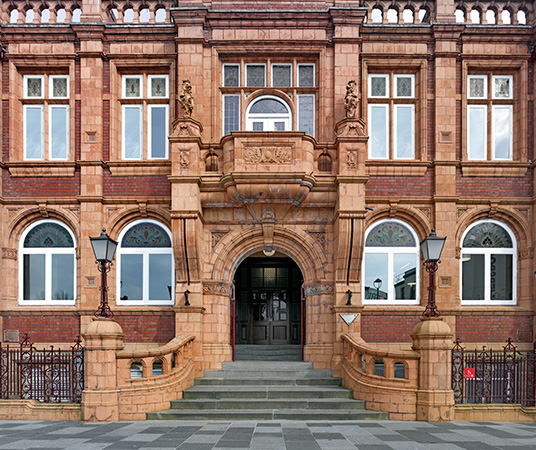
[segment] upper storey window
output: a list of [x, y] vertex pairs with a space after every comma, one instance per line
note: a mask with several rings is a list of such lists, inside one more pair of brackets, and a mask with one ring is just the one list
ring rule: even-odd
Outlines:
[[143, 75], [122, 75], [122, 93], [121, 97], [122, 115], [122, 158], [128, 160], [155, 159], [168, 159], [169, 109], [169, 75]]
[[315, 103], [316, 96], [315, 65], [311, 63], [302, 63], [295, 60], [291, 62], [263, 62], [247, 63], [243, 61], [235, 63], [223, 64], [222, 90], [223, 94], [223, 133], [227, 134], [233, 131], [245, 130], [252, 131], [286, 131], [295, 130], [304, 131], [308, 134], [314, 136], [315, 132]]
[[513, 134], [514, 113], [513, 102], [514, 98], [513, 75], [496, 75], [486, 74], [484, 75], [469, 75], [467, 79], [467, 152], [469, 160], [504, 160], [508, 161], [513, 159]]
[[388, 73], [386, 74], [368, 74], [368, 125], [370, 138], [369, 143], [369, 159], [415, 159], [415, 74], [400, 74]]
[[24, 75], [23, 80], [23, 124], [24, 160], [69, 160], [69, 75]]

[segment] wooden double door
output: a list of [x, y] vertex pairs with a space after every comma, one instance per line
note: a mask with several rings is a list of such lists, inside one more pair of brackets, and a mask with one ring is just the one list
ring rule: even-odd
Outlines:
[[236, 294], [235, 327], [235, 340], [237, 344], [299, 344], [301, 337], [300, 300], [301, 272], [294, 262], [289, 258], [248, 258], [238, 269], [235, 281]]

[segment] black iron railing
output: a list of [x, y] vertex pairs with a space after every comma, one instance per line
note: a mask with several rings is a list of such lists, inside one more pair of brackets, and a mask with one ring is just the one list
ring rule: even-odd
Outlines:
[[53, 346], [48, 349], [36, 349], [26, 333], [21, 344], [14, 346], [0, 346], [0, 399], [35, 399], [43, 402], [52, 403], [69, 402], [80, 403], [84, 384], [84, 351], [79, 338], [75, 341], [75, 345], [69, 350], [55, 350]]
[[467, 351], [461, 346], [461, 342], [458, 338], [452, 351], [452, 386], [456, 404], [469, 403], [481, 403], [485, 404], [498, 403], [514, 403], [526, 406], [535, 406], [536, 358], [536, 343], [533, 350], [527, 351], [518, 351], [510, 337], [502, 351], [486, 350], [485, 345], [481, 350]]

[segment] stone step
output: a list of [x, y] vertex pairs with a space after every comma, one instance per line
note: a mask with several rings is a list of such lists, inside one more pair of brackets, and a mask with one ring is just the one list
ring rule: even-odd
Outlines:
[[209, 399], [179, 400], [171, 402], [171, 409], [176, 410], [240, 410], [244, 409], [251, 410], [283, 410], [287, 409], [304, 410], [338, 410], [343, 409], [347, 410], [364, 409], [364, 402], [351, 399], [313, 399], [289, 399], [285, 400], [281, 399], [249, 399], [241, 398], [239, 399], [217, 399], [213, 400]]
[[330, 386], [341, 386], [342, 382], [341, 378], [318, 378], [296, 379], [289, 379], [281, 378], [277, 379], [273, 378], [255, 378], [249, 379], [243, 378], [239, 379], [233, 378], [202, 378], [198, 379], [195, 379], [195, 386], [202, 386], [254, 386], [308, 386], [313, 385], [317, 386], [321, 385]]
[[301, 345], [236, 345], [235, 350], [235, 358], [238, 362], [242, 360], [249, 361], [301, 361]]
[[300, 420], [331, 421], [362, 420], [388, 420], [388, 414], [381, 412], [357, 409], [353, 410], [305, 410], [297, 409], [275, 410], [177, 410], [171, 409], [166, 411], [151, 413], [147, 414], [147, 420], [209, 421], [216, 420], [226, 420], [230, 421], [245, 420]]
[[238, 391], [235, 386], [199, 386], [197, 385], [185, 391], [183, 395], [184, 399], [229, 399], [233, 398], [264, 399], [291, 399], [314, 398], [327, 398], [352, 399], [352, 391], [341, 387], [319, 386], [241, 386]]

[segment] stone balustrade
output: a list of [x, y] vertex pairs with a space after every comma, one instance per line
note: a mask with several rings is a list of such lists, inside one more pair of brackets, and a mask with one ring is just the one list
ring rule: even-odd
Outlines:
[[392, 350], [387, 350], [376, 345], [366, 343], [363, 339], [355, 335], [346, 334], [342, 336], [344, 352], [344, 360], [342, 369], [343, 385], [354, 391], [354, 398], [365, 401], [367, 409], [389, 412], [391, 419], [402, 420], [416, 420], [416, 403], [418, 384], [419, 353], [414, 351]]
[[[500, 1], [459, 0], [452, 3], [452, 22], [488, 25], [521, 25], [530, 24], [534, 22], [533, 4], [522, 0]], [[80, 22], [84, 0], [13, 0], [1, 3], [0, 22], [4, 24], [27, 24]], [[438, 2], [427, 0], [399, 1], [392, 0], [366, 0], [361, 2], [361, 6], [367, 9], [366, 24], [395, 24], [399, 25], [422, 24], [445, 21], [445, 15], [437, 19]], [[170, 10], [178, 5], [175, 0], [150, 0], [130, 1], [102, 0], [100, 6], [102, 21], [109, 24], [172, 24]], [[316, 7], [322, 6], [329, 7], [330, 2], [317, 2]]]

